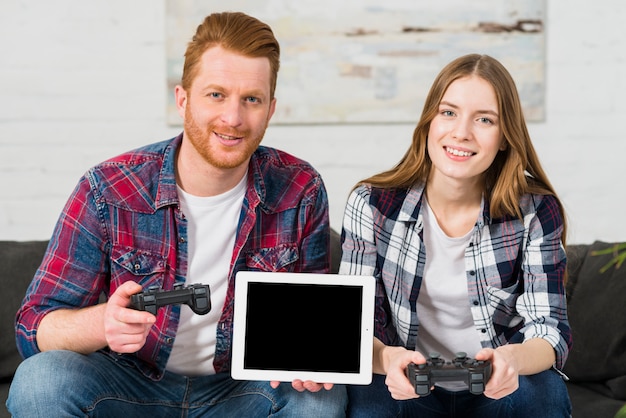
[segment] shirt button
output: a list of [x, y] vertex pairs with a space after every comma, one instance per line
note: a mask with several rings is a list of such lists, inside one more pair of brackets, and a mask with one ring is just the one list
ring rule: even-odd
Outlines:
[[167, 337], [166, 336], [165, 341], [168, 344], [172, 344], [173, 342], [173, 338], [171, 337]]
[[479, 305], [479, 303], [476, 299], [475, 301], [474, 299], [473, 304], [475, 306]]
[[475, 270], [472, 270], [468, 273], [472, 276], [474, 276], [476, 274]]
[[488, 331], [485, 329], [481, 329], [481, 333], [485, 333]]

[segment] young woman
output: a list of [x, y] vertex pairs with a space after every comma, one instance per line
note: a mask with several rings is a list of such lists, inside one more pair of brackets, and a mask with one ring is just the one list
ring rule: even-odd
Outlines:
[[[375, 275], [377, 283], [373, 384], [348, 387], [350, 417], [414, 416], [425, 417], [460, 416], [493, 417], [506, 416], [569, 417], [572, 408], [560, 372], [571, 345], [571, 333], [567, 318], [565, 292], [566, 259], [564, 247], [566, 232], [564, 209], [539, 162], [529, 136], [514, 81], [500, 62], [486, 55], [470, 54], [450, 62], [434, 80], [407, 153], [394, 168], [359, 182], [348, 198], [344, 217], [341, 274]], [[453, 360], [457, 352], [464, 352], [471, 358], [491, 362], [492, 373], [481, 395], [471, 395], [465, 382], [437, 382], [430, 395], [419, 397], [406, 374], [409, 363], [422, 364], [435, 351], [442, 359]]]

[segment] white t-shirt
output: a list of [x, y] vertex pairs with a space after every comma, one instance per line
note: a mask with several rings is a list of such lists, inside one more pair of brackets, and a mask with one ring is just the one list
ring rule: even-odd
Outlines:
[[188, 221], [188, 273], [185, 284], [201, 283], [209, 285], [212, 307], [211, 311], [205, 315], [197, 315], [186, 305], [182, 305], [179, 325], [171, 354], [166, 367], [170, 371], [187, 376], [215, 374], [213, 362], [215, 352], [217, 323], [221, 315], [228, 285], [228, 276], [242, 204], [245, 193], [247, 175], [244, 175], [240, 183], [234, 188], [218, 196], [200, 197], [191, 195], [178, 188], [181, 209]]
[[[471, 358], [481, 349], [479, 334], [474, 325], [468, 295], [465, 260], [464, 255], [471, 236], [471, 230], [463, 237], [450, 237], [441, 229], [431, 208], [426, 201], [424, 214], [424, 243], [426, 251], [426, 260], [424, 274], [417, 303], [417, 312], [419, 323], [417, 349], [427, 358], [432, 351], [441, 354], [442, 359], [453, 360], [457, 352], [465, 352]], [[447, 388], [453, 390], [466, 388], [463, 384], [441, 384]]]

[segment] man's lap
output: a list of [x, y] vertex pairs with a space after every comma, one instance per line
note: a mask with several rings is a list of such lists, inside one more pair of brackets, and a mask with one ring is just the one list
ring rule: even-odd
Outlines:
[[8, 406], [15, 417], [25, 416], [20, 411], [22, 405], [29, 416], [56, 416], [54, 411], [72, 416], [108, 416], [113, 412], [117, 416], [150, 416], [154, 418], [162, 416], [201, 416], [210, 411], [211, 416], [279, 416], [296, 413], [302, 416], [319, 416], [320, 411], [330, 416], [342, 416], [345, 410], [346, 398], [344, 386], [336, 386], [330, 391], [323, 390], [317, 393], [295, 391], [289, 383], [283, 383], [275, 390], [266, 382], [235, 381], [226, 373], [208, 376], [188, 377], [166, 372], [162, 380], [156, 382], [145, 377], [133, 367], [104, 353], [95, 353], [87, 356], [67, 351], [51, 351], [34, 356], [24, 361], [19, 367], [10, 390]]

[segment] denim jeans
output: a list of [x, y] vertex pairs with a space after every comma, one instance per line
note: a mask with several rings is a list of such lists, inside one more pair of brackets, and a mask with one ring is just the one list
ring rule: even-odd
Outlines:
[[437, 387], [428, 396], [402, 401], [393, 400], [384, 382], [386, 376], [374, 375], [372, 383], [368, 386], [348, 386], [348, 417], [355, 418], [415, 417], [426, 418], [460, 417], [465, 418], [498, 418], [502, 417], [539, 418], [558, 418], [571, 416], [571, 406], [565, 383], [557, 372], [550, 370], [534, 375], [519, 377], [519, 388], [512, 394], [499, 400], [490, 399], [482, 395], [472, 395], [469, 391], [453, 392]]
[[125, 418], [144, 417], [156, 418], [163, 417], [344, 417], [347, 400], [345, 386], [336, 385], [329, 392], [323, 389], [318, 392], [299, 392], [293, 389], [290, 383], [283, 383], [275, 390], [267, 382], [231, 380], [229, 373], [197, 377], [189, 377], [167, 372], [161, 381], [153, 381], [145, 377], [134, 368], [102, 352], [84, 355], [68, 351], [50, 351], [37, 354], [24, 361], [19, 367], [10, 388], [7, 406], [13, 417], [121, 417]]

